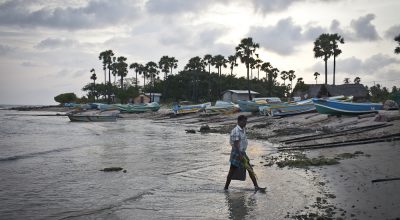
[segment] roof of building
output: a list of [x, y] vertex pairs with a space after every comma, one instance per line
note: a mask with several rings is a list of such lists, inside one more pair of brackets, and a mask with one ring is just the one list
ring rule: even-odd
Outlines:
[[151, 96], [149, 95], [154, 96], [152, 95], [157, 96], [162, 96], [162, 94], [160, 93], [145, 93], [146, 96]]
[[[239, 94], [248, 94], [248, 90], [227, 90], [222, 93], [224, 93], [229, 92]], [[260, 93], [250, 90], [250, 93], [253, 94], [258, 94]]]

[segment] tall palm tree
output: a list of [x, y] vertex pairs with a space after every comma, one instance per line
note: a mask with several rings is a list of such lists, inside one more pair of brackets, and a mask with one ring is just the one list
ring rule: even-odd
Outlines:
[[355, 77], [354, 82], [356, 84], [360, 84], [361, 80], [361, 78], [359, 77]]
[[230, 64], [231, 76], [233, 76], [233, 68], [239, 65], [237, 63], [237, 57], [235, 55], [232, 55], [228, 56], [228, 63]]
[[[288, 74], [288, 78], [290, 82], [291, 86], [292, 89], [293, 87], [292, 81], [296, 78], [296, 76], [294, 73], [296, 72], [293, 70], [289, 70], [287, 76]], [[289, 91], [292, 92], [292, 91], [293, 90]]]
[[170, 68], [170, 61], [169, 63], [170, 57], [166, 56], [162, 56], [160, 59], [158, 66], [164, 74], [164, 80], [166, 80], [167, 76], [168, 72], [169, 74]]
[[399, 46], [396, 47], [394, 51], [396, 55], [397, 54], [400, 54], [400, 34], [398, 35], [393, 39], [398, 43]]
[[259, 79], [259, 74], [260, 68], [263, 62], [262, 60], [257, 57], [257, 59], [255, 61], [255, 67], [257, 70], [258, 75], [257, 76], [258, 81], [260, 78]]
[[204, 55], [203, 60], [202, 60], [204, 64], [204, 65], [208, 65], [208, 70], [209, 74], [211, 74], [210, 70], [212, 63], [213, 56], [209, 54], [205, 54], [207, 55]]
[[197, 56], [190, 59], [184, 68], [184, 70], [194, 72], [192, 80], [193, 82], [193, 95], [192, 97], [193, 101], [197, 102], [198, 96], [197, 98], [198, 91], [197, 93], [198, 87], [198, 73], [205, 70], [206, 61], [205, 63], [204, 60]]
[[135, 63], [130, 64], [129, 68], [132, 69], [134, 69], [136, 75], [135, 78], [135, 85], [137, 88], [138, 84], [138, 77], [137, 79], [139, 70], [139, 64], [135, 62]]
[[93, 79], [93, 86], [94, 100], [96, 100], [96, 91], [95, 93], [96, 89], [95, 82], [97, 78], [96, 73], [95, 75], [95, 70], [93, 67], [90, 71], [90, 72], [94, 72], [93, 73], [90, 78], [92, 81]]
[[[138, 69], [138, 73], [139, 75], [143, 75], [143, 80], [144, 78], [143, 84], [143, 88], [144, 90], [145, 85], [145, 81], [147, 73], [146, 67], [142, 64], [139, 64]], [[141, 91], [143, 92], [145, 91]]]
[[176, 69], [178, 66], [178, 60], [174, 57], [169, 57], [170, 75], [171, 74], [172, 76], [173, 72], [173, 69]]
[[253, 57], [258, 47], [259, 49], [259, 45], [258, 43], [254, 43], [251, 37], [247, 38], [245, 38], [241, 40], [240, 44], [235, 48], [236, 52], [236, 56], [240, 58], [241, 62], [245, 64], [247, 71], [247, 78], [248, 84], [247, 82], [249, 100], [251, 100], [252, 99], [250, 91], [250, 83], [249, 74], [251, 58], [253, 58]]
[[217, 68], [218, 76], [218, 94], [222, 93], [221, 92], [221, 81], [222, 71], [222, 67], [226, 68], [229, 61], [222, 55], [217, 55], [212, 58], [212, 65], [216, 67]]
[[320, 74], [321, 73], [315, 72], [314, 74], [316, 82], [317, 85], [317, 79]]
[[313, 49], [315, 58], [319, 58], [322, 57], [325, 63], [325, 85], [327, 85], [327, 62], [330, 57], [330, 56], [334, 55], [332, 53], [332, 49], [331, 38], [329, 34], [323, 33], [325, 34], [321, 34], [314, 42], [314, 47]]
[[146, 68], [148, 75], [150, 79], [150, 83], [152, 84], [153, 88], [151, 93], [153, 94], [153, 97], [150, 97], [151, 101], [154, 101], [154, 93], [155, 83], [156, 75], [157, 77], [159, 73], [158, 69], [158, 65], [155, 62], [151, 61], [146, 64]]
[[266, 73], [265, 80], [267, 83], [268, 87], [268, 91], [271, 97], [272, 91], [271, 93], [272, 87], [272, 73], [271, 75], [272, 65], [268, 62], [261, 64], [261, 71], [265, 72]]
[[105, 85], [107, 84], [106, 73], [106, 68], [110, 69], [109, 70], [109, 82], [107, 94], [108, 94], [108, 103], [111, 103], [111, 81], [110, 70], [112, 62], [112, 58], [114, 55], [113, 51], [111, 50], [108, 50], [101, 52], [99, 56], [99, 60], [102, 60], [103, 64], [103, 68], [105, 76]]
[[281, 78], [284, 82], [284, 85], [286, 85], [285, 82], [288, 78], [288, 72], [286, 71], [282, 71], [281, 74]]
[[256, 59], [252, 57], [249, 62], [250, 62], [250, 79], [253, 79], [253, 70], [255, 67], [256, 63]]
[[120, 80], [121, 86], [122, 91], [123, 89], [123, 78], [127, 76], [128, 70], [128, 65], [125, 61], [128, 59], [125, 57], [121, 56], [117, 58], [116, 69], [116, 74], [121, 77], [121, 82]]
[[333, 65], [333, 85], [335, 85], [335, 80], [336, 62], [336, 57], [340, 55], [342, 52], [338, 47], [338, 43], [344, 44], [344, 38], [338, 34], [336, 33], [331, 35], [330, 34], [332, 46], [333, 51], [332, 52], [334, 60]]

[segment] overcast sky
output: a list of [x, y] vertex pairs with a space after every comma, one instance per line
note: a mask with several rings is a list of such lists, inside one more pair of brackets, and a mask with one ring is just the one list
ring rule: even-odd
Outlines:
[[[0, 0], [0, 104], [55, 104], [54, 96], [67, 92], [74, 92], [80, 96], [84, 94], [80, 89], [90, 81], [90, 69], [95, 68], [99, 82], [105, 81], [101, 62], [98, 58], [100, 52], [109, 49], [113, 50], [116, 56], [126, 56], [129, 64], [134, 62], [145, 63], [152, 61], [158, 62], [162, 55], [174, 56], [179, 62], [177, 71], [181, 70], [190, 58], [196, 56], [202, 57], [206, 54], [230, 56], [234, 54], [234, 50], [242, 38], [251, 37], [260, 45], [259, 53], [262, 60], [281, 70], [294, 70], [297, 78], [303, 77], [306, 83], [315, 83], [313, 73], [317, 71], [321, 73], [319, 82], [323, 82], [324, 64], [322, 59], [314, 59], [313, 42], [322, 33], [338, 33], [344, 38], [345, 44], [339, 45], [343, 52], [337, 58], [336, 83], [342, 83], [344, 78], [348, 77], [352, 80], [358, 76], [364, 84], [371, 85], [375, 82], [390, 88], [394, 85], [400, 86], [400, 55], [394, 54], [394, 49], [397, 45], [393, 38], [400, 33], [400, 0], [224, 0], [54, 0]], [[245, 76], [244, 64], [233, 71], [239, 76]], [[328, 83], [332, 83], [332, 72], [333, 66], [330, 61], [328, 68]], [[127, 77], [135, 75], [131, 69]], [[227, 74], [231, 71], [227, 69], [222, 72]]]

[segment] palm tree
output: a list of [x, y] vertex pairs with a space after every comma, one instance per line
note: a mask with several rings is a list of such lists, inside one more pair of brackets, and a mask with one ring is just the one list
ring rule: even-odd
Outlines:
[[143, 75], [144, 82], [143, 83], [143, 90], [145, 86], [145, 80], [147, 75], [147, 71], [145, 66], [141, 64], [139, 64], [138, 69], [138, 73], [139, 75]]
[[213, 56], [209, 54], [205, 54], [207, 55], [204, 55], [204, 57], [202, 61], [203, 61], [204, 65], [208, 65], [208, 67], [209, 71], [208, 69], [209, 74], [211, 73], [210, 70], [212, 63]]
[[173, 73], [172, 71], [178, 67], [178, 60], [174, 57], [169, 57], [169, 65], [171, 70], [170, 71], [171, 76]]
[[95, 70], [93, 67], [90, 71], [90, 72], [94, 72], [93, 73], [90, 78], [91, 79], [93, 80], [93, 86], [94, 100], [96, 100], [96, 91], [95, 93], [96, 89], [95, 86], [95, 82], [97, 78], [96, 73], [95, 75]]
[[121, 56], [117, 58], [116, 68], [116, 74], [121, 77], [121, 88], [123, 91], [123, 78], [127, 76], [128, 70], [128, 65], [125, 61], [128, 59], [126, 58], [122, 56]]
[[340, 55], [342, 52], [338, 47], [338, 42], [342, 44], [344, 44], [344, 38], [341, 36], [335, 33], [336, 34], [329, 35], [331, 36], [332, 46], [333, 51], [332, 52], [334, 60], [333, 65], [333, 85], [335, 85], [335, 80], [336, 62], [336, 57]]
[[250, 62], [250, 79], [253, 79], [253, 72], [252, 72], [255, 67], [256, 63], [256, 59], [255, 59], [252, 57], [249, 62]]
[[249, 99], [250, 100], [252, 99], [250, 91], [250, 85], [249, 72], [251, 59], [255, 53], [257, 49], [258, 47], [259, 49], [259, 44], [253, 42], [252, 38], [248, 37], [250, 38], [245, 38], [241, 40], [240, 44], [235, 48], [236, 52], [236, 56], [240, 58], [241, 62], [245, 64], [247, 71], [247, 79], [248, 83], [247, 83]]
[[281, 74], [281, 78], [284, 82], [284, 85], [286, 85], [285, 82], [287, 78], [288, 80], [288, 72], [286, 71], [282, 71]]
[[394, 54], [400, 54], [400, 34], [398, 35], [393, 39], [399, 44], [399, 46], [395, 48], [394, 52], [396, 53]]
[[359, 77], [355, 77], [354, 82], [356, 84], [360, 84], [361, 80], [361, 78]]
[[130, 64], [129, 68], [132, 69], [134, 69], [136, 75], [135, 80], [136, 78], [135, 83], [136, 88], [138, 85], [138, 77], [137, 79], [139, 70], [139, 64], [135, 62], [135, 63]]
[[331, 38], [329, 34], [324, 34], [326, 33], [322, 34], [315, 40], [314, 45], [314, 50], [313, 48], [315, 58], [319, 58], [322, 57], [325, 63], [325, 85], [327, 85], [327, 62], [330, 57], [330, 56], [334, 55], [332, 53], [332, 49]]
[[[155, 82], [156, 75], [157, 77], [159, 73], [158, 69], [158, 65], [155, 62], [151, 61], [146, 64], [146, 68], [148, 75], [148, 76], [150, 79], [150, 83], [152, 83], [153, 87], [152, 91], [153, 90], [154, 90]], [[150, 97], [151, 101], [150, 99], [151, 102], [154, 101], [154, 95], [154, 91], [151, 92], [153, 93], [153, 97]]]
[[166, 56], [162, 56], [160, 59], [158, 67], [159, 67], [164, 74], [164, 80], [166, 80], [168, 72], [170, 71], [170, 62], [169, 64], [170, 57]]
[[228, 63], [230, 64], [231, 76], [233, 76], [233, 68], [239, 65], [237, 63], [237, 57], [235, 55], [232, 55], [228, 56]]
[[[290, 82], [291, 82], [290, 85], [291, 83], [291, 88], [293, 88], [293, 86], [292, 82], [296, 77], [295, 73], [294, 75], [295, 71], [293, 70], [289, 70], [287, 75]], [[292, 91], [293, 90], [289, 91], [292, 92]]]
[[108, 50], [101, 52], [99, 56], [99, 60], [102, 60], [103, 64], [103, 68], [105, 76], [105, 84], [107, 84], [106, 73], [106, 66], [109, 70], [109, 78], [108, 93], [107, 91], [108, 97], [108, 103], [111, 103], [111, 77], [110, 72], [111, 70], [112, 58], [114, 55], [113, 51], [111, 50]]
[[315, 72], [314, 74], [316, 82], [317, 85], [317, 79], [320, 74], [321, 73]]
[[272, 87], [272, 65], [268, 62], [261, 64], [261, 71], [265, 72], [266, 73], [265, 80], [268, 86], [268, 91], [271, 97], [272, 91], [271, 93]]
[[198, 96], [197, 98], [198, 91], [197, 93], [198, 87], [198, 76], [197, 76], [199, 72], [201, 72], [205, 70], [205, 67], [206, 63], [199, 57], [197, 56], [190, 59], [184, 68], [184, 70], [194, 72], [192, 80], [193, 82], [193, 95], [192, 97], [193, 101], [197, 102]]
[[343, 84], [349, 84], [350, 82], [350, 78], [345, 78], [343, 82], [345, 83]]
[[262, 60], [257, 57], [257, 59], [255, 61], [255, 67], [257, 70], [258, 76], [257, 77], [259, 81], [259, 74], [260, 68], [263, 62]]

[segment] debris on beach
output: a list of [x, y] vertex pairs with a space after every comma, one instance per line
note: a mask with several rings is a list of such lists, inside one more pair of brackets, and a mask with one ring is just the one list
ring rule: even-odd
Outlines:
[[123, 170], [124, 173], [126, 173], [126, 169], [125, 171], [122, 167], [110, 167], [102, 169], [99, 171], [108, 172], [118, 172], [122, 170]]

